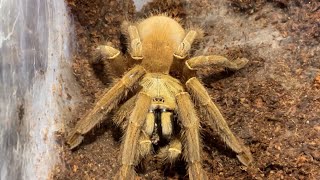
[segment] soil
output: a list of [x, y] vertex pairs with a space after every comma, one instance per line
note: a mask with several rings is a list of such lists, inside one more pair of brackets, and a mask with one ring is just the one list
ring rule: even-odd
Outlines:
[[[202, 79], [214, 101], [219, 107], [231, 129], [242, 142], [251, 149], [255, 162], [249, 167], [243, 167], [234, 154], [212, 129], [202, 126], [203, 148], [203, 166], [211, 179], [320, 179], [320, 38], [320, 1], [295, 0], [291, 1], [287, 0], [207, 0], [189, 1], [155, 0], [147, 4], [140, 12], [136, 12], [134, 3], [130, 1], [102, 0], [67, 0], [71, 15], [74, 20], [77, 50], [74, 56], [73, 71], [81, 90], [83, 100], [78, 106], [73, 108], [76, 112], [72, 121], [66, 125], [70, 128], [88, 112], [105, 88], [108, 88], [113, 79], [105, 65], [101, 63], [91, 64], [94, 49], [97, 45], [111, 42], [116, 47], [125, 51], [126, 41], [120, 31], [121, 23], [126, 20], [134, 22], [151, 14], [164, 13], [180, 19], [181, 24], [185, 27], [195, 26], [204, 29], [204, 38], [196, 44], [190, 56], [199, 55], [219, 54], [232, 59], [239, 57], [245, 57], [250, 60], [249, 64], [244, 68], [236, 72], [232, 72], [222, 69], [217, 69], [215, 74], [211, 75], [202, 74]], [[64, 147], [64, 131], [58, 136], [58, 140], [64, 149], [61, 153], [62, 164], [56, 167], [52, 179], [112, 179], [119, 167], [119, 154], [121, 139], [121, 131], [111, 123], [111, 115], [101, 125], [92, 132], [85, 136], [85, 141], [75, 151], [71, 151]], [[151, 158], [149, 162], [145, 162], [136, 169], [142, 179], [188, 179], [183, 161], [167, 166], [162, 165]]]

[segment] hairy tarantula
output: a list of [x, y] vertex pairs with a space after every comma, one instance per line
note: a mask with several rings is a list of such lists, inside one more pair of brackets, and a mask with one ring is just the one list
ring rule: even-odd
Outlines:
[[[124, 23], [123, 28], [129, 37], [129, 51], [130, 57], [126, 57], [118, 50], [110, 46], [99, 46], [97, 50], [98, 58], [106, 59], [111, 67], [119, 75], [125, 73], [110, 89], [106, 90], [102, 96], [84, 118], [79, 121], [67, 138], [67, 143], [72, 150], [81, 143], [85, 135], [104, 119], [110, 111], [120, 104], [120, 100], [125, 98], [131, 89], [135, 94], [121, 105], [115, 114], [114, 122], [124, 129], [124, 135], [121, 150], [121, 167], [117, 174], [115, 179], [132, 179], [136, 176], [135, 167], [143, 157], [151, 153], [154, 145], [161, 141], [167, 142], [157, 151], [159, 157], [172, 162], [182, 154], [188, 164], [188, 172], [190, 179], [208, 179], [201, 162], [200, 124], [192, 98], [205, 117], [204, 123], [217, 129], [218, 133], [225, 142], [236, 154], [242, 164], [249, 165], [253, 160], [250, 151], [238, 141], [229, 128], [226, 122], [204, 87], [196, 76], [196, 72], [205, 68], [216, 65], [233, 70], [237, 70], [245, 66], [249, 60], [243, 58], [239, 58], [233, 62], [224, 57], [215, 55], [193, 57], [187, 60], [187, 56], [192, 44], [201, 33], [196, 30], [189, 30], [187, 33], [177, 21], [163, 15], [150, 17], [135, 24]], [[180, 74], [180, 80], [173, 77], [172, 72]]]

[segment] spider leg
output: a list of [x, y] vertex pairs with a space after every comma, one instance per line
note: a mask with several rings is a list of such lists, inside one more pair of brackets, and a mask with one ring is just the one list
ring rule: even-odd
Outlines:
[[190, 50], [191, 46], [195, 39], [197, 35], [197, 32], [194, 30], [190, 30], [186, 35], [185, 37], [178, 47], [174, 54], [174, 56], [178, 59], [184, 59], [187, 55], [188, 51]]
[[215, 104], [212, 101], [210, 97], [205, 88], [196, 77], [192, 77], [194, 78], [189, 79], [186, 84], [187, 89], [191, 94], [196, 101], [200, 106], [201, 107], [205, 109], [208, 117], [210, 127], [217, 127], [218, 131], [219, 134], [229, 147], [236, 153], [238, 158], [241, 163], [247, 166], [253, 161], [253, 159], [250, 150], [247, 149], [244, 145], [240, 144], [236, 137], [234, 135], [231, 131], [222, 115]]
[[116, 174], [116, 179], [122, 180], [125, 179], [134, 179], [135, 175], [134, 167], [137, 163], [137, 162], [139, 155], [137, 147], [138, 149], [138, 142], [140, 135], [141, 129], [145, 121], [149, 108], [151, 104], [151, 99], [147, 94], [143, 93], [139, 93], [135, 106], [131, 115], [130, 116], [128, 126], [124, 136], [124, 139], [122, 148], [121, 152], [122, 156], [121, 161], [121, 167], [117, 175]]
[[112, 71], [110, 72], [118, 77], [119, 77], [125, 72], [127, 71], [129, 67], [132, 63], [127, 61], [123, 56], [121, 52], [117, 49], [110, 46], [104, 45], [99, 45], [96, 49], [93, 56], [92, 61], [92, 63], [96, 63], [103, 60], [107, 59], [107, 62], [110, 68], [107, 70]]
[[119, 108], [115, 114], [113, 118], [113, 122], [118, 126], [122, 128], [122, 130], [125, 130], [127, 128], [128, 122], [126, 120], [132, 112], [132, 111], [134, 107], [137, 96], [137, 94], [129, 99], [122, 105]]
[[[152, 134], [154, 127], [154, 113], [152, 112], [148, 112], [146, 118], [144, 125], [142, 128], [141, 134], [139, 140], [139, 145], [138, 149], [139, 151], [140, 157], [144, 157], [151, 152], [152, 148], [152, 143], [150, 139], [150, 137]], [[137, 96], [138, 95], [136, 95], [132, 97], [121, 106], [120, 107], [113, 118], [113, 120], [116, 125], [121, 127], [124, 131], [126, 130], [128, 126], [128, 121], [125, 119], [128, 119], [134, 108]]]
[[143, 130], [142, 130], [140, 134], [139, 141], [139, 145], [138, 149], [139, 153], [139, 158], [143, 158], [144, 157], [150, 153], [151, 153], [152, 147], [152, 142], [149, 135]]
[[181, 141], [177, 139], [173, 139], [167, 146], [161, 148], [158, 153], [157, 156], [158, 159], [164, 162], [168, 162], [173, 163], [181, 154], [182, 150], [182, 146]]
[[215, 55], [211, 55], [209, 56], [200, 56], [194, 57], [186, 61], [186, 66], [191, 70], [205, 68], [215, 65], [216, 65], [227, 68], [231, 70], [238, 70], [242, 68], [248, 63], [248, 59], [244, 58], [239, 58], [234, 61], [233, 62], [222, 56]]
[[153, 112], [148, 112], [145, 123], [143, 129], [144, 131], [149, 137], [152, 136], [153, 130], [154, 132], [155, 116]]
[[113, 60], [118, 58], [122, 56], [122, 53], [117, 49], [107, 45], [100, 45], [95, 49], [93, 57], [93, 63], [101, 60], [102, 56], [103, 57], [109, 60]]
[[202, 168], [201, 159], [201, 149], [200, 140], [199, 127], [200, 127], [198, 118], [189, 94], [186, 92], [181, 92], [176, 95], [176, 99], [177, 103], [179, 119], [181, 120], [183, 127], [184, 131], [184, 142], [185, 146], [184, 150], [186, 159], [188, 163], [188, 168], [189, 178], [192, 180], [199, 179], [203, 180], [208, 178], [205, 172]]
[[77, 122], [76, 126], [67, 138], [67, 143], [70, 147], [72, 149], [79, 145], [83, 139], [83, 135], [87, 133], [94, 127], [103, 120], [106, 114], [110, 112], [115, 106], [122, 97], [126, 95], [127, 91], [133, 87], [146, 72], [145, 72], [144, 68], [140, 66], [136, 66], [123, 76], [115, 85], [110, 88], [112, 89], [107, 90], [102, 97], [96, 104], [94, 107], [84, 118]]
[[130, 53], [132, 58], [136, 60], [139, 60], [143, 59], [142, 52], [142, 45], [139, 33], [137, 27], [133, 25], [129, 25], [128, 28], [128, 32], [130, 40]]
[[162, 134], [163, 136], [168, 139], [170, 138], [173, 130], [172, 123], [172, 112], [162, 112], [161, 114], [161, 118]]

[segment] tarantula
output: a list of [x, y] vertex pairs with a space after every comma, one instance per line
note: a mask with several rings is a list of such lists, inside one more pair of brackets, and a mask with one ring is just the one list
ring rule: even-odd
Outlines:
[[[129, 39], [129, 54], [127, 58], [120, 51], [110, 46], [102, 45], [97, 47], [97, 54], [109, 63], [112, 68], [118, 74], [124, 74], [110, 89], [106, 90], [102, 96], [84, 118], [79, 121], [67, 138], [67, 142], [72, 150], [81, 143], [85, 135], [104, 119], [108, 113], [120, 104], [113, 121], [125, 130], [121, 150], [121, 167], [116, 175], [116, 179], [132, 179], [136, 176], [135, 167], [141, 159], [152, 152], [153, 147], [161, 141], [163, 146], [157, 151], [159, 157], [172, 162], [182, 154], [188, 164], [189, 179], [208, 179], [201, 163], [201, 143], [199, 129], [201, 125], [192, 98], [205, 117], [204, 123], [217, 129], [218, 133], [225, 142], [236, 154], [241, 163], [247, 166], [252, 162], [252, 156], [249, 150], [239, 142], [231, 131], [222, 115], [211, 99], [205, 88], [196, 76], [197, 71], [214, 65], [223, 67], [233, 70], [237, 70], [245, 66], [249, 60], [245, 58], [239, 58], [233, 62], [224, 57], [215, 55], [193, 57], [187, 60], [186, 58], [193, 42], [200, 36], [200, 31], [196, 29], [190, 29], [187, 33], [177, 21], [164, 15], [150, 17], [134, 24], [124, 23], [123, 27]], [[126, 98], [130, 90], [136, 93], [121, 105], [120, 100]], [[173, 72], [180, 75], [179, 81], [171, 75]]]

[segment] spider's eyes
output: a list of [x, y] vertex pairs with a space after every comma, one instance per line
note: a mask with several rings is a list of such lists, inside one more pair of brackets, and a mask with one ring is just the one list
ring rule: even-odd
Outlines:
[[152, 99], [153, 102], [162, 103], [166, 102], [165, 101], [163, 97], [156, 97]]

